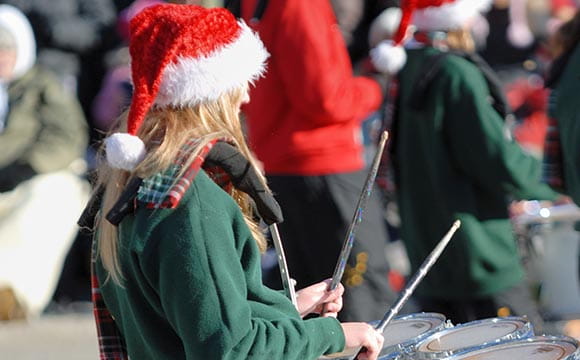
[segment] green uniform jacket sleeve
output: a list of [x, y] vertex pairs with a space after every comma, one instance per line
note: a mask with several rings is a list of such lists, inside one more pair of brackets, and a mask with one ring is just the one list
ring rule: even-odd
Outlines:
[[158, 291], [162, 310], [173, 328], [182, 340], [187, 359], [316, 359], [322, 354], [344, 350], [344, 336], [338, 320], [330, 318], [302, 320], [289, 300], [279, 293], [263, 286], [261, 282], [260, 257], [255, 243], [236, 205], [230, 197], [212, 183], [211, 192], [203, 184], [212, 181], [204, 174], [199, 174], [182, 205], [156, 227], [150, 238], [155, 240], [148, 244], [140, 265], [150, 285]]
[[456, 164], [481, 187], [493, 190], [499, 183], [503, 190], [520, 199], [538, 199], [553, 200], [559, 195], [541, 182], [541, 162], [524, 152], [519, 145], [505, 136], [503, 120], [491, 106], [488, 87], [481, 73], [470, 63], [463, 59], [449, 56], [442, 69], [443, 81], [436, 82], [440, 88], [436, 90], [448, 94], [446, 109], [453, 109], [445, 116], [447, 141], [450, 145]]

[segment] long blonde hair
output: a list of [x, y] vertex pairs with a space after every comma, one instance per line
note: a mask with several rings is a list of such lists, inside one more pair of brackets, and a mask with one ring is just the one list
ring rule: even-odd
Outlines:
[[462, 29], [454, 29], [447, 32], [446, 42], [449, 48], [455, 50], [463, 51], [465, 52], [472, 53], [476, 50], [475, 42], [471, 33], [468, 29]]
[[[101, 161], [98, 172], [97, 188], [102, 184], [105, 189], [100, 215], [97, 219], [97, 227], [98, 253], [105, 268], [115, 283], [121, 284], [123, 275], [118, 256], [118, 229], [103, 218], [103, 214], [107, 214], [119, 197], [131, 177], [136, 176], [144, 178], [166, 169], [174, 160], [181, 147], [190, 139], [199, 140], [187, 163], [191, 162], [203, 147], [212, 140], [218, 138], [226, 138], [234, 143], [255, 167], [256, 162], [246, 143], [239, 118], [239, 108], [245, 93], [245, 88], [240, 88], [221, 96], [218, 100], [191, 107], [154, 109], [149, 112], [137, 134], [145, 144], [148, 152], [147, 156], [132, 173], [124, 170], [111, 168], [106, 161]], [[236, 189], [232, 189], [230, 194], [238, 204], [261, 251], [266, 249], [266, 240], [260, 228], [253, 218], [252, 206], [248, 195]], [[127, 112], [120, 117], [118, 127], [115, 131], [126, 128]], [[101, 149], [101, 159], [105, 152]], [[260, 175], [265, 184], [265, 179]]]

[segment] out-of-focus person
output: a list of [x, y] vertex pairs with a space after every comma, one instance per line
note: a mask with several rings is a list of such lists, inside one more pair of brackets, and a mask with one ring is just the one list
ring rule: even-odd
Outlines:
[[[84, 171], [83, 157], [87, 138], [85, 122], [80, 106], [74, 95], [66, 91], [55, 75], [36, 66], [35, 41], [29, 21], [19, 10], [9, 5], [0, 5], [0, 288], [6, 296], [0, 296], [0, 307], [5, 309], [0, 318], [10, 320], [17, 303], [26, 310], [19, 315], [38, 315], [48, 303], [60, 274], [62, 263], [77, 230], [75, 222], [88, 195], [88, 184], [78, 175]], [[15, 306], [5, 306], [11, 302]]]
[[576, 149], [580, 133], [580, 109], [577, 99], [577, 95], [580, 90], [576, 75], [580, 68], [580, 11], [573, 18], [561, 26], [554, 34], [550, 42], [552, 52], [555, 58], [551, 65], [545, 85], [550, 89], [550, 99], [548, 107], [548, 113], [550, 124], [546, 138], [544, 164], [544, 171], [545, 181], [554, 188], [562, 191], [570, 196], [576, 204], [580, 204], [580, 159]]
[[[545, 141], [544, 164], [544, 181], [554, 188], [568, 195], [576, 205], [580, 205], [580, 158], [577, 152], [577, 147], [580, 137], [580, 106], [577, 99], [580, 88], [578, 81], [578, 73], [580, 69], [580, 11], [577, 10], [574, 16], [569, 20], [563, 23], [553, 34], [549, 42], [549, 47], [554, 58], [551, 64], [546, 80], [546, 87], [550, 91], [547, 114], [549, 118], [549, 126]], [[570, 304], [577, 304], [577, 286], [570, 286], [570, 281], [578, 281], [580, 276], [578, 267], [572, 264], [578, 264], [578, 229], [577, 222], [569, 222], [563, 221], [557, 224], [567, 231], [570, 239], [574, 239], [563, 246], [561, 242], [552, 246], [557, 246], [559, 251], [566, 251], [557, 259], [562, 261], [562, 256], [568, 257], [565, 264], [571, 264], [572, 271], [567, 273], [563, 279], [560, 271], [556, 276], [562, 283], [562, 287], [574, 289], [563, 299]], [[580, 339], [580, 320], [576, 319], [565, 322], [563, 329], [564, 334]], [[559, 238], [550, 237], [545, 240], [551, 243]], [[557, 270], [562, 270], [557, 267], [551, 267]], [[569, 307], [563, 311], [570, 311]], [[553, 252], [558, 255], [561, 253]]]
[[36, 0], [3, 0], [2, 3], [13, 5], [22, 11], [30, 20], [36, 38], [38, 51], [38, 63], [53, 71], [70, 91], [76, 92], [87, 115], [92, 98], [100, 85], [100, 79], [104, 71], [102, 60], [102, 55], [117, 39], [111, 36], [115, 19], [115, 5], [113, 0], [54, 0], [50, 1]]
[[[402, 1], [402, 20], [394, 41], [381, 43], [371, 54], [378, 69], [392, 72], [394, 59], [400, 69], [396, 75], [399, 89], [394, 99], [391, 160], [395, 169], [397, 195], [402, 223], [402, 236], [411, 262], [412, 272], [416, 271], [454, 220], [459, 219], [462, 225], [445, 251], [417, 289], [416, 296], [422, 310], [444, 313], [453, 323], [461, 323], [481, 318], [508, 315], [526, 315], [539, 330], [542, 325], [542, 319], [528, 288], [508, 214], [508, 203], [511, 198], [555, 200], [559, 195], [540, 182], [541, 166], [538, 160], [528, 155], [506, 134], [504, 120], [507, 109], [500, 84], [489, 67], [474, 52], [474, 42], [470, 34], [470, 22], [490, 2], [477, 0], [423, 1]], [[412, 18], [416, 32], [409, 38], [407, 31]], [[406, 40], [407, 48], [401, 46]]]
[[[241, 2], [241, 15], [260, 35], [271, 56], [266, 77], [257, 81], [251, 92], [251, 102], [243, 108], [246, 118], [250, 146], [262, 163], [270, 185], [283, 210], [285, 220], [280, 226], [281, 237], [286, 249], [290, 275], [297, 281], [298, 287], [305, 287], [332, 275], [367, 175], [361, 132], [361, 122], [382, 103], [383, 95], [380, 83], [368, 77], [355, 77], [345, 43], [329, 0], [318, 1], [298, 0], [294, 1], [274, 0], [266, 2], [248, 0]], [[373, 192], [356, 233], [356, 237], [343, 279], [345, 288], [344, 307], [338, 317], [343, 321], [367, 321], [380, 319], [396, 297], [387, 279], [389, 268], [385, 254], [386, 229], [377, 192]]]

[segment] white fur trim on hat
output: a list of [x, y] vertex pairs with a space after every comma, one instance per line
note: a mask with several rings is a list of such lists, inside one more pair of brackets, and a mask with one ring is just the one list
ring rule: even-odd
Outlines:
[[144, 158], [146, 154], [145, 146], [143, 142], [139, 137], [131, 135], [127, 133], [115, 133], [105, 139], [106, 153], [107, 162], [113, 167], [130, 171], [134, 169]]
[[421, 9], [415, 9], [412, 23], [413, 23], [419, 31], [435, 31], [439, 30], [444, 31], [454, 29], [458, 29], [462, 27], [470, 20], [479, 13], [487, 11], [491, 4], [492, 0], [456, 0], [456, 1], [435, 7], [428, 7]]
[[370, 51], [370, 56], [373, 64], [378, 71], [389, 74], [395, 74], [403, 67], [406, 62], [407, 58], [406, 52], [402, 45], [394, 45], [393, 41], [386, 40], [379, 43], [379, 45]]
[[192, 106], [202, 102], [215, 100], [227, 92], [240, 87], [259, 78], [265, 71], [265, 62], [269, 55], [262, 42], [254, 32], [243, 22], [239, 22], [242, 29], [240, 37], [232, 43], [202, 58], [193, 58], [179, 57], [176, 63], [169, 64], [164, 70], [160, 87], [155, 103], [158, 106]]

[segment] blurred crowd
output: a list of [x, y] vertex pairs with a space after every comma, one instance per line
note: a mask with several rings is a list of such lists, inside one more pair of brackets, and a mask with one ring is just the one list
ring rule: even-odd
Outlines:
[[[252, 100], [243, 110], [248, 120], [249, 145], [256, 154], [286, 215], [281, 230], [288, 253], [290, 272], [300, 287], [330, 276], [351, 218], [382, 129], [395, 133], [397, 143], [389, 145], [387, 167], [380, 170], [377, 189], [366, 212], [344, 279], [346, 289], [343, 319], [370, 321], [381, 317], [409, 275], [391, 267], [383, 253], [386, 244], [424, 235], [408, 227], [437, 231], [438, 238], [449, 224], [420, 221], [439, 209], [417, 210], [411, 199], [422, 187], [404, 177], [414, 171], [425, 182], [429, 175], [419, 175], [430, 161], [417, 165], [421, 170], [405, 167], [407, 163], [418, 164], [417, 143], [425, 133], [397, 133], [406, 127], [402, 121], [395, 130], [389, 115], [393, 84], [399, 85], [399, 96], [407, 96], [404, 80], [416, 77], [402, 71], [398, 76], [377, 70], [368, 53], [385, 40], [396, 38], [401, 16], [398, 0], [312, 0], [312, 21], [283, 23], [268, 19], [268, 1], [261, 13], [253, 8], [262, 1], [198, 1], [182, 2], [229, 7], [259, 32], [270, 52], [269, 75], [251, 94]], [[129, 20], [141, 10], [163, 0], [1, 0], [0, 5], [0, 320], [18, 319], [48, 312], [70, 311], [73, 305], [90, 303], [89, 264], [91, 237], [77, 228], [76, 222], [92, 191], [92, 172], [98, 161], [96, 151], [104, 137], [131, 100], [132, 88], [128, 49]], [[575, 161], [566, 154], [568, 134], [577, 130], [565, 122], [566, 109], [556, 117], [550, 105], [560, 81], [570, 80], [565, 67], [579, 59], [573, 52], [580, 38], [577, 0], [494, 0], [491, 6], [470, 24], [469, 31], [478, 60], [464, 55], [484, 73], [489, 88], [498, 92], [489, 94], [501, 107], [502, 139], [517, 142], [518, 149], [491, 149], [496, 139], [457, 144], [458, 163], [482, 169], [468, 175], [488, 179], [482, 153], [470, 159], [461, 146], [476, 148], [479, 144], [493, 155], [488, 162], [496, 161], [499, 151], [512, 154], [498, 181], [490, 180], [485, 184], [500, 189], [509, 177], [511, 197], [495, 194], [506, 210], [485, 215], [510, 220], [508, 199], [541, 200], [570, 203], [576, 200], [572, 171], [565, 166]], [[438, 310], [463, 322], [474, 318], [453, 312], [456, 307], [465, 307], [473, 298], [443, 297], [426, 287], [410, 310]], [[547, 189], [527, 187], [533, 160], [548, 169], [543, 178], [555, 190], [571, 197], [558, 196]], [[468, 194], [481, 183], [462, 183], [456, 177], [470, 170], [448, 172], [454, 191]], [[425, 251], [412, 240], [406, 243], [413, 271]], [[273, 287], [280, 287], [275, 267], [264, 266], [264, 281]], [[466, 204], [449, 198], [458, 213], [468, 213]], [[478, 236], [478, 231], [500, 232], [498, 222], [493, 230], [476, 228], [462, 237]], [[407, 48], [407, 69], [420, 60]], [[336, 122], [330, 130], [311, 131], [331, 119]], [[512, 218], [525, 211], [517, 201], [511, 208]], [[433, 157], [440, 155], [435, 144], [429, 144]], [[452, 134], [467, 140], [477, 133], [470, 129], [470, 135]], [[329, 32], [331, 28], [341, 33], [340, 42]], [[486, 136], [495, 131], [482, 121]], [[356, 140], [352, 134], [346, 123], [356, 126]], [[482, 219], [463, 218], [467, 225]], [[484, 298], [494, 291], [481, 290]], [[423, 191], [423, 200], [428, 201], [430, 195]], [[407, 230], [399, 227], [407, 220]], [[400, 113], [406, 105], [397, 104]]]

